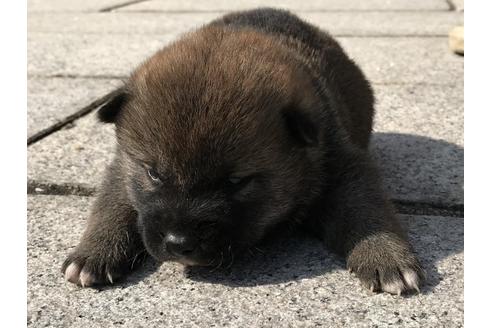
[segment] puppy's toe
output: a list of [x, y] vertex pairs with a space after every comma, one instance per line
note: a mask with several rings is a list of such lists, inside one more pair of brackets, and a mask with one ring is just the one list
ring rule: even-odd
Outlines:
[[88, 287], [92, 286], [98, 282], [95, 275], [84, 268], [80, 273], [79, 278], [79, 282], [82, 287]]
[[364, 287], [368, 289], [372, 292], [385, 292], [396, 295], [399, 295], [413, 291], [420, 292], [419, 286], [423, 279], [423, 275], [415, 270], [409, 268], [387, 267], [381, 266], [377, 268], [365, 268], [365, 270], [360, 270], [357, 274]]
[[421, 282], [424, 278], [424, 272], [422, 271], [419, 273], [411, 269], [403, 269], [402, 272], [403, 280], [405, 284], [408, 288], [412, 290], [417, 290], [415, 291], [420, 292], [419, 286]]
[[71, 262], [68, 258], [62, 269], [64, 269], [64, 275], [66, 280], [72, 283], [79, 285], [83, 287], [88, 287], [92, 286], [98, 282], [96, 275], [89, 270], [85, 265], [85, 261], [79, 261], [79, 263], [75, 262]]
[[113, 281], [121, 277], [122, 273], [118, 266], [111, 261], [103, 258], [87, 256], [82, 256], [74, 252], [66, 259], [62, 267], [62, 272], [64, 275], [66, 280], [82, 287], [90, 287], [95, 285], [108, 284], [113, 284]]
[[374, 292], [385, 292], [398, 295], [409, 292], [415, 291], [420, 292], [419, 287], [425, 279], [425, 274], [417, 258], [410, 248], [408, 244], [397, 238], [389, 236], [382, 236], [385, 238], [377, 238], [368, 242], [363, 242], [355, 248], [348, 258], [347, 264], [361, 281], [363, 286]]
[[67, 281], [77, 284], [79, 280], [79, 276], [81, 269], [81, 268], [77, 263], [73, 262], [66, 267], [64, 274]]
[[395, 281], [381, 283], [381, 290], [385, 292], [387, 292], [391, 294], [401, 295], [401, 293], [405, 290], [405, 286], [401, 280], [397, 279], [398, 280], [393, 280]]
[[421, 281], [421, 277], [417, 272], [412, 269], [408, 268], [394, 268], [385, 274], [381, 276], [381, 290], [389, 293], [399, 295], [403, 293], [411, 292], [413, 291], [420, 292], [419, 285]]

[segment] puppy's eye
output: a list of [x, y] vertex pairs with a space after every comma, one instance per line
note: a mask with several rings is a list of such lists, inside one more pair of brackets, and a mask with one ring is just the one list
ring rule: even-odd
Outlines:
[[148, 169], [147, 171], [148, 175], [151, 179], [151, 180], [155, 182], [159, 182], [161, 181], [159, 176], [157, 172], [153, 169]]
[[234, 176], [230, 176], [228, 179], [229, 185], [236, 189], [237, 189], [245, 187], [252, 179], [253, 178], [252, 176], [242, 177]]
[[234, 185], [236, 185], [240, 183], [241, 183], [242, 179], [241, 177], [229, 177], [229, 182]]

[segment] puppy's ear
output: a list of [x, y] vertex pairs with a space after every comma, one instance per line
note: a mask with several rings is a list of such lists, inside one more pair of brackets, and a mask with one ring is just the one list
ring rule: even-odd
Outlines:
[[110, 93], [107, 97], [107, 101], [101, 106], [97, 112], [97, 117], [98, 115], [99, 120], [105, 123], [114, 123], [119, 115], [122, 108], [128, 100], [128, 95], [125, 89], [122, 87]]
[[319, 142], [319, 128], [315, 121], [310, 117], [309, 113], [293, 106], [289, 106], [283, 110], [283, 115], [286, 123], [287, 129], [292, 138], [301, 146], [307, 147], [316, 146]]

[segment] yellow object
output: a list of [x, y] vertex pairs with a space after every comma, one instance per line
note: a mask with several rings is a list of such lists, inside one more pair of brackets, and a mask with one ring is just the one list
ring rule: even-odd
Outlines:
[[457, 26], [452, 29], [449, 33], [449, 46], [452, 51], [458, 54], [463, 55], [464, 55], [464, 26]]

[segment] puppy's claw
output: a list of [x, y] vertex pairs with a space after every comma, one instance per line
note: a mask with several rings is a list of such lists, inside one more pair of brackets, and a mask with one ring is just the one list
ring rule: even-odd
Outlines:
[[108, 268], [100, 273], [97, 272], [90, 269], [91, 265], [87, 265], [87, 263], [81, 264], [76, 262], [72, 262], [67, 265], [63, 273], [66, 280], [70, 282], [78, 285], [82, 287], [90, 287], [95, 285], [106, 284], [115, 284], [113, 283], [123, 275], [116, 270], [112, 270]]
[[360, 278], [363, 286], [372, 292], [385, 292], [400, 296], [405, 293], [415, 291], [420, 293], [420, 289], [419, 286], [423, 278], [423, 271], [415, 271], [410, 268], [400, 269], [402, 268], [396, 268], [391, 272], [380, 270], [387, 273], [383, 274], [378, 274], [379, 270], [371, 271], [373, 270], [365, 271], [354, 271], [356, 276]]
[[107, 278], [110, 283], [113, 284], [113, 280], [112, 276], [108, 271], [107, 276]]

